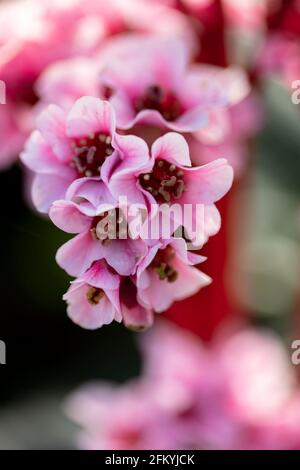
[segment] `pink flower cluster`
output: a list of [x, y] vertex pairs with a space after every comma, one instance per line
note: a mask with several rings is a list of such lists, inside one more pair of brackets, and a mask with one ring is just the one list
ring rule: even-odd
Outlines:
[[[71, 276], [77, 277], [64, 297], [68, 304], [68, 313], [72, 320], [83, 327], [93, 329], [115, 320], [135, 329], [142, 329], [152, 324], [154, 312], [164, 312], [175, 301], [192, 295], [210, 282], [210, 278], [193, 266], [204, 261], [203, 257], [189, 250], [191, 244], [198, 248], [220, 229], [220, 216], [215, 204], [230, 189], [233, 178], [232, 168], [223, 157], [201, 166], [193, 166], [190, 154], [190, 147], [197, 154], [192, 142], [201, 142], [206, 134], [217, 140], [225, 137], [231, 118], [232, 108], [240, 103], [248, 93], [248, 83], [243, 73], [234, 67], [226, 69], [190, 64], [190, 54], [185, 42], [175, 39], [131, 34], [116, 37], [108, 42], [90, 68], [88, 59], [69, 61], [69, 68], [56, 65], [38, 83], [43, 95], [36, 127], [28, 140], [20, 159], [35, 173], [32, 189], [33, 200], [38, 210], [49, 214], [53, 223], [66, 232], [77, 235], [57, 250], [57, 263]], [[133, 234], [129, 221], [137, 211], [143, 215], [137, 228]], [[182, 226], [186, 229], [183, 236], [175, 237], [173, 233]], [[159, 227], [155, 238], [149, 232], [149, 225]], [[166, 225], [171, 227], [167, 236], [164, 231]], [[189, 217], [185, 217], [186, 208], [190, 209]]]
[[141, 338], [144, 363], [144, 370], [142, 376], [122, 386], [102, 383], [95, 383], [83, 386], [68, 398], [65, 405], [67, 416], [83, 428], [78, 437], [79, 448], [92, 450], [153, 449], [231, 449], [235, 450], [300, 449], [300, 399], [293, 370], [283, 346], [278, 338], [270, 333], [247, 329], [221, 337], [212, 346], [206, 346], [190, 334], [173, 326], [161, 323]]

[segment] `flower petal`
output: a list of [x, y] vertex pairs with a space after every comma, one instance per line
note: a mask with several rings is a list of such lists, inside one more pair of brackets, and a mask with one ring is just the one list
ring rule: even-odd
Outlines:
[[202, 166], [188, 169], [185, 170], [184, 175], [184, 179], [186, 186], [186, 191], [184, 192], [180, 202], [190, 204], [201, 204], [210, 205], [222, 198], [229, 190], [233, 181], [233, 168], [228, 164], [226, 159], [219, 159]]
[[189, 152], [189, 148], [187, 143], [183, 136], [177, 133], [173, 132], [169, 132], [155, 141], [152, 146], [152, 156], [156, 159], [162, 159], [173, 163], [176, 165], [191, 166], [191, 161]]
[[32, 186], [32, 198], [33, 202], [39, 211], [46, 214], [49, 210], [52, 203], [56, 200], [63, 199], [65, 196], [66, 191], [69, 185], [73, 179], [73, 173], [71, 168], [69, 177], [63, 176], [56, 174], [37, 174], [34, 179]]
[[77, 233], [86, 232], [89, 228], [92, 220], [81, 212], [76, 204], [71, 201], [62, 200], [58, 200], [53, 203], [50, 209], [49, 216], [53, 223], [59, 228], [64, 231], [68, 233]]
[[101, 132], [109, 135], [113, 135], [116, 127], [114, 110], [109, 102], [100, 100], [99, 98], [89, 96], [85, 96], [78, 99], [72, 107], [67, 117], [67, 135], [70, 137], [76, 137], [87, 136], [92, 133], [97, 133]]
[[103, 248], [101, 242], [93, 239], [89, 231], [80, 234], [71, 239], [59, 248], [56, 255], [56, 261], [70, 276], [79, 276], [85, 272], [95, 260], [103, 259]]

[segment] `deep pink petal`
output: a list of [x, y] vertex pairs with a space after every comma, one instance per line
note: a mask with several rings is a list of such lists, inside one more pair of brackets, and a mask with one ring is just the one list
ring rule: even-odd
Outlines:
[[109, 270], [107, 265], [105, 261], [101, 260], [94, 263], [90, 269], [82, 276], [85, 282], [93, 286], [107, 290], [114, 290], [119, 288], [120, 282], [120, 277], [116, 274]]
[[66, 193], [66, 199], [71, 200], [79, 204], [81, 211], [90, 216], [111, 210], [116, 207], [116, 199], [112, 195], [106, 184], [98, 178], [88, 177], [75, 180], [69, 187]]
[[210, 278], [196, 268], [187, 265], [178, 260], [174, 260], [172, 266], [178, 271], [178, 279], [174, 282], [169, 282], [160, 280], [158, 274], [151, 269], [149, 269], [150, 283], [149, 287], [143, 290], [141, 289], [138, 290], [138, 298], [141, 304], [145, 306], [145, 308], [152, 308], [158, 313], [166, 310], [171, 306], [174, 301], [181, 300], [197, 293], [199, 289], [207, 285], [211, 282]]
[[143, 331], [149, 328], [153, 325], [153, 311], [145, 308], [137, 303], [135, 307], [129, 308], [124, 304], [121, 305], [122, 310], [122, 314], [124, 325], [128, 328], [135, 331]]

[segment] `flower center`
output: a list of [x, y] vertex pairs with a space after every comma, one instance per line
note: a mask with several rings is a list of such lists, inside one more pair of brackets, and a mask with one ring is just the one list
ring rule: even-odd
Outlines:
[[97, 305], [100, 301], [105, 295], [104, 291], [102, 289], [91, 286], [90, 285], [86, 293], [86, 297], [88, 301], [91, 305]]
[[172, 198], [179, 199], [182, 195], [185, 189], [185, 184], [183, 178], [183, 171], [175, 165], [161, 159], [156, 161], [151, 173], [144, 174], [140, 175], [139, 180], [142, 187], [153, 195], [158, 202], [170, 202]]
[[158, 275], [160, 280], [166, 280], [169, 282], [175, 282], [178, 277], [178, 272], [172, 267], [171, 262], [175, 256], [175, 251], [171, 246], [167, 246], [167, 247], [163, 249], [158, 251], [150, 266]]
[[110, 211], [107, 211], [102, 214], [98, 216], [94, 217], [90, 230], [92, 236], [95, 240], [99, 240], [105, 246], [110, 244], [112, 240], [119, 239], [126, 239], [128, 235], [128, 229], [126, 220], [119, 208], [117, 208]]
[[73, 140], [74, 155], [71, 162], [71, 166], [76, 169], [79, 177], [85, 176], [88, 177], [100, 175], [101, 167], [107, 157], [108, 157], [113, 153], [113, 149], [111, 145], [112, 139], [110, 135], [101, 133], [99, 134], [90, 134], [89, 136]]
[[127, 277], [123, 279], [123, 280], [120, 287], [120, 296], [121, 302], [125, 304], [128, 309], [132, 309], [136, 307], [137, 303], [137, 289], [135, 285], [129, 277]]
[[146, 109], [150, 109], [159, 111], [164, 118], [169, 121], [175, 121], [182, 113], [182, 107], [175, 94], [171, 91], [164, 90], [163, 88], [158, 85], [153, 85], [148, 87], [143, 95], [135, 100], [134, 105], [136, 112], [139, 112]]

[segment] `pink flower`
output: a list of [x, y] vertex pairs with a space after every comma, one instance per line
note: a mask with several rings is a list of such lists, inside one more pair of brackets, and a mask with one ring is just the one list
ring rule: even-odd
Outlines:
[[171, 306], [174, 301], [181, 300], [194, 294], [211, 282], [210, 278], [196, 268], [191, 266], [205, 261], [205, 258], [187, 251], [186, 242], [182, 239], [172, 239], [170, 240], [158, 241], [151, 246], [149, 250], [139, 262], [137, 269], [137, 278], [138, 300], [146, 308], [152, 309], [157, 312], [161, 312], [166, 310]]
[[90, 269], [84, 273], [82, 277], [73, 281], [70, 288], [63, 298], [68, 302], [68, 316], [77, 324], [88, 329], [95, 329], [110, 323], [114, 320], [120, 322], [122, 318], [120, 313], [119, 296], [120, 276], [111, 272], [103, 261], [97, 261]]
[[115, 151], [117, 137], [115, 131], [115, 115], [110, 103], [91, 97], [83, 97], [78, 99], [67, 114], [59, 106], [51, 105], [40, 115], [37, 123], [38, 129], [33, 132], [27, 143], [25, 150], [21, 156], [22, 161], [32, 170], [36, 173], [32, 189], [32, 197], [37, 208], [42, 212], [47, 212], [52, 202], [58, 199], [63, 199], [69, 185], [78, 178], [87, 177], [100, 177], [105, 168], [110, 157]]
[[151, 326], [153, 321], [153, 315], [152, 311], [138, 304], [136, 293], [137, 291], [133, 281], [129, 278], [122, 278], [117, 274], [103, 261], [96, 261], [92, 265], [82, 276], [71, 283], [71, 287], [63, 297], [66, 301], [68, 305], [67, 312], [72, 321], [84, 328], [89, 329], [96, 329], [111, 323], [114, 320], [118, 322], [124, 321], [125, 326], [136, 331], [141, 331]]
[[[94, 261], [103, 259], [120, 274], [125, 276], [134, 274], [138, 261], [147, 251], [146, 243], [140, 239], [133, 239], [129, 236], [127, 223], [122, 211], [114, 200], [104, 182], [95, 180], [86, 182], [84, 178], [75, 185], [76, 197], [80, 201], [76, 203], [71, 200], [63, 200], [55, 201], [51, 206], [49, 216], [56, 226], [69, 233], [79, 233], [59, 249], [56, 257], [58, 264], [72, 276], [78, 276], [84, 273]], [[74, 184], [67, 193], [67, 199], [74, 199]]]
[[1, 2], [0, 9], [0, 76], [6, 85], [7, 105], [5, 109], [8, 121], [14, 124], [13, 133], [17, 136], [15, 140], [10, 139], [11, 147], [7, 144], [8, 134], [0, 143], [0, 154], [6, 162], [14, 160], [22, 148], [25, 139], [33, 127], [32, 114], [32, 106], [37, 102], [38, 98], [35, 82], [42, 71], [50, 64], [57, 60], [94, 52], [106, 35], [113, 31], [117, 16], [112, 4], [107, 10], [106, 3], [100, 0], [90, 0], [84, 5], [80, 0], [54, 1], [49, 4], [43, 1], [33, 0]]
[[95, 449], [226, 449], [240, 450], [245, 449], [300, 449], [299, 413], [300, 409], [300, 396], [295, 383], [295, 377], [281, 342], [272, 334], [249, 329], [233, 332], [229, 335], [219, 337], [213, 345], [207, 346], [185, 331], [161, 322], [148, 333], [140, 338], [143, 350], [144, 364], [142, 375], [135, 381], [117, 388], [100, 383], [84, 387], [70, 397], [66, 404], [67, 415], [82, 427], [79, 443], [82, 448]]
[[[153, 208], [158, 204], [173, 205], [174, 212], [171, 216], [179, 219], [179, 225], [184, 225], [192, 241], [197, 241], [197, 245], [203, 244], [208, 237], [216, 233], [220, 227], [220, 218], [219, 213], [214, 203], [224, 196], [230, 188], [233, 180], [233, 170], [223, 158], [200, 167], [192, 167], [187, 143], [181, 135], [176, 133], [168, 133], [156, 140], [151, 147], [151, 158], [145, 160], [144, 166], [132, 168], [126, 165], [126, 160], [119, 166], [114, 164], [113, 171], [109, 171], [108, 183], [112, 193], [116, 198], [119, 193], [127, 196], [130, 202], [141, 203], [141, 191]], [[182, 216], [187, 205], [191, 208], [191, 216], [184, 219], [182, 224]], [[197, 215], [197, 205], [203, 205], [203, 217]], [[112, 165], [114, 160], [107, 164]]]
[[133, 35], [127, 35], [110, 41], [101, 53], [101, 58], [104, 68], [100, 76], [100, 83], [105, 90], [109, 90], [110, 100], [116, 111], [118, 127], [128, 129], [139, 123], [149, 124], [181, 132], [197, 132], [206, 127], [207, 133], [215, 123], [210, 123], [212, 112], [214, 116], [223, 116], [218, 119], [219, 125], [217, 138], [226, 133], [226, 107], [241, 100], [248, 92], [248, 85], [244, 74], [238, 69], [224, 69], [199, 65], [190, 68], [188, 51], [183, 42], [173, 39], [166, 39]]
[[259, 52], [257, 67], [260, 73], [269, 74], [277, 74], [290, 89], [292, 82], [299, 79], [300, 73], [300, 42], [294, 38], [280, 33], [274, 33], [268, 36], [265, 43]]

